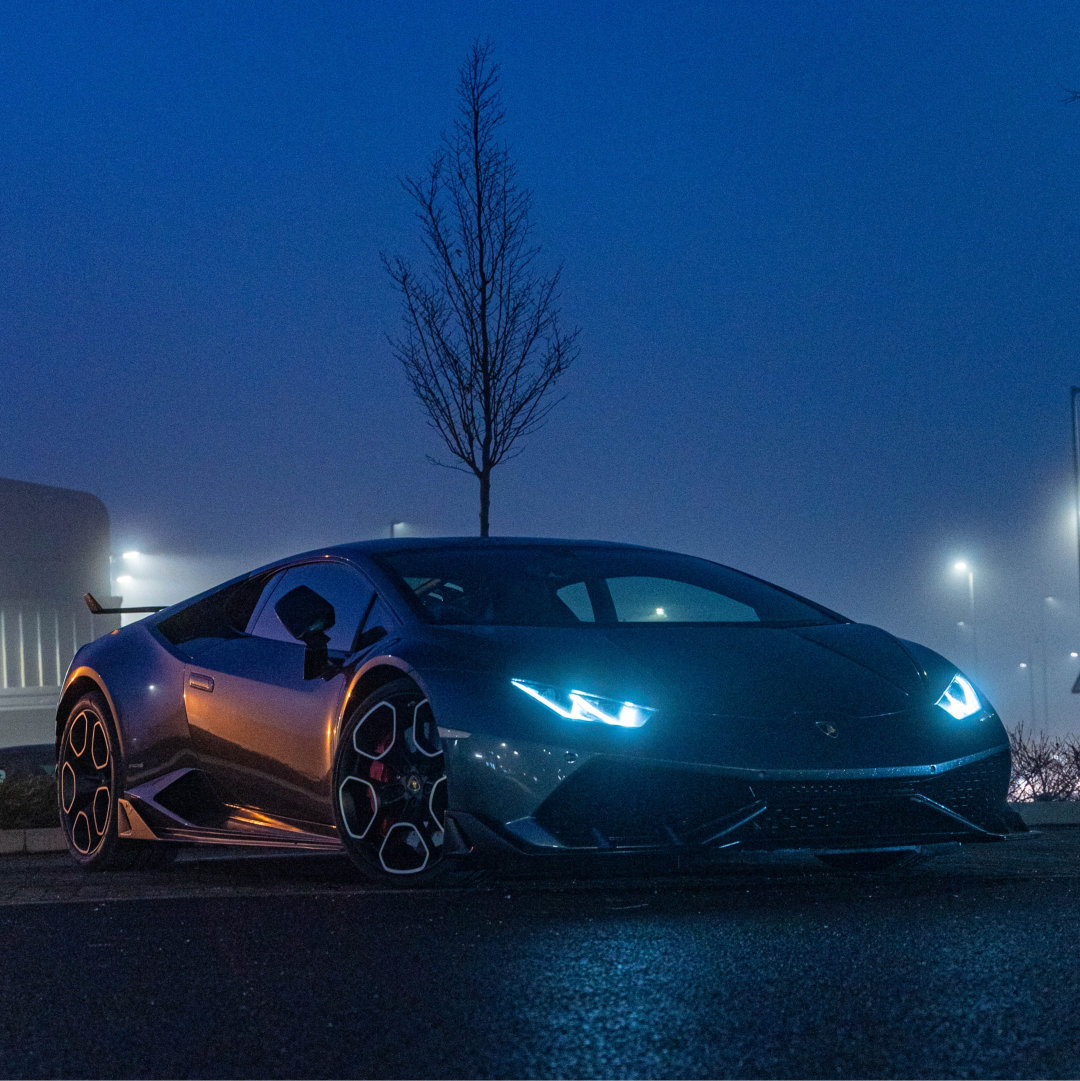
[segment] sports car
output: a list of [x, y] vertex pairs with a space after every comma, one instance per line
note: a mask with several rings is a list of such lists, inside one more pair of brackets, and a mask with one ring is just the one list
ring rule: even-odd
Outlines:
[[1023, 824], [1006, 807], [1011, 749], [1000, 719], [974, 682], [934, 651], [842, 616], [780, 587], [705, 559], [631, 545], [571, 540], [413, 538], [330, 547], [278, 561], [105, 635], [79, 650], [63, 683], [56, 728], [59, 813], [72, 857], [88, 869], [162, 853], [174, 842], [341, 851], [371, 877], [419, 883], [503, 853], [537, 857], [570, 854], [669, 853], [692, 860], [743, 850], [802, 850], [840, 868], [877, 869], [940, 845], [1000, 839]]

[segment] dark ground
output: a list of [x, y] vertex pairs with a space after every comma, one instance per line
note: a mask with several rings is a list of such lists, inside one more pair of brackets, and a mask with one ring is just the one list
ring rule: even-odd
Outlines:
[[548, 878], [504, 876], [478, 888], [430, 891], [374, 890], [354, 881], [345, 862], [326, 858], [185, 860], [161, 872], [84, 875], [59, 855], [0, 859], [0, 1076], [153, 1077], [1080, 1077], [1080, 829], [1056, 829], [995, 846], [972, 847], [911, 868], [871, 877], [836, 874], [802, 858], [743, 860], [705, 877]]

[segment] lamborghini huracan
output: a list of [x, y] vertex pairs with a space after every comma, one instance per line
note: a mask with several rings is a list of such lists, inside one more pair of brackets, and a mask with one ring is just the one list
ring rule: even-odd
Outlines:
[[775, 585], [703, 559], [637, 546], [598, 542], [473, 538], [370, 541], [309, 552], [263, 567], [95, 640], [76, 653], [62, 688], [56, 731], [59, 811], [72, 858], [90, 869], [162, 853], [174, 842], [345, 851], [369, 877], [420, 883], [503, 854], [525, 857], [662, 853], [709, 861], [733, 851], [802, 850], [838, 868], [874, 870], [945, 844], [999, 840], [1022, 825], [1005, 804], [1010, 768], [1009, 740], [994, 709], [974, 682], [936, 652], [843, 616]]

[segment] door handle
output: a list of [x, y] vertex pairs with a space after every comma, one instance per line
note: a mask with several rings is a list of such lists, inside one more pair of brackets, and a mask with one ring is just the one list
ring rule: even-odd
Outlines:
[[207, 692], [213, 692], [214, 688], [214, 679], [208, 675], [197, 673], [190, 673], [188, 680], [189, 687]]

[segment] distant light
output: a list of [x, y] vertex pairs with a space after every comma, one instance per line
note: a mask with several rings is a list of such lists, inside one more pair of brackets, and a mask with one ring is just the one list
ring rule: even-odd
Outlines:
[[969, 570], [969, 567], [966, 561], [960, 560], [962, 561], [957, 561], [954, 565], [954, 570], [961, 572], [965, 572]]
[[1070, 652], [1070, 657], [1074, 659], [1080, 657], [1080, 653], [1076, 652], [1077, 651], [1074, 651]]
[[132, 560], [140, 558], [142, 553], [137, 550], [129, 550], [122, 553], [122, 558], [126, 560]]
[[131, 574], [122, 574], [116, 577], [116, 583], [119, 585], [124, 585], [129, 584], [135, 580]]
[[665, 609], [662, 607], [656, 607], [655, 612], [656, 616], [661, 617], [665, 617]]
[[1021, 662], [1018, 666], [1022, 669], [1026, 669], [1029, 665], [1025, 662]]

